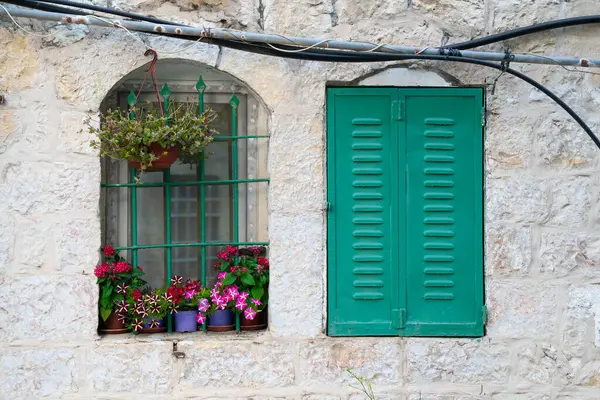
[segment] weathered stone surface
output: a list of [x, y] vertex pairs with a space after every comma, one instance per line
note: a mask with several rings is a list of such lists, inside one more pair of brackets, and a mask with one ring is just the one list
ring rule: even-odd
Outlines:
[[300, 372], [299, 379], [307, 384], [314, 384], [318, 383], [342, 385], [356, 382], [354, 378], [345, 370], [349, 369], [359, 376], [367, 378], [375, 387], [379, 384], [394, 385], [401, 384], [403, 380], [401, 376], [402, 353], [399, 340], [394, 338], [366, 339], [352, 338], [354, 339], [346, 339], [309, 342], [300, 345]]
[[14, 220], [9, 214], [0, 212], [0, 274], [5, 273], [13, 257], [15, 238], [16, 236]]
[[501, 343], [491, 343], [486, 339], [474, 340], [459, 340], [453, 339], [443, 340], [426, 338], [428, 339], [408, 339], [407, 344], [407, 368], [406, 375], [411, 383], [431, 383], [438, 382], [478, 384], [476, 383], [503, 384], [507, 382], [509, 374], [509, 360], [510, 352], [507, 346]]
[[45, 214], [66, 211], [73, 213], [79, 211], [98, 211], [100, 167], [99, 161], [93, 164], [78, 162], [71, 163], [57, 162], [14, 162], [6, 163], [0, 171], [0, 193], [10, 211], [26, 214]]
[[92, 382], [94, 390], [101, 392], [126, 392], [156, 394], [163, 394], [171, 390], [170, 379], [173, 373], [175, 359], [172, 355], [172, 342], [157, 342], [138, 344], [134, 346], [112, 345], [100, 345], [93, 349], [88, 359], [90, 372], [89, 380]]
[[292, 344], [274, 342], [262, 343], [251, 343], [225, 342], [204, 344], [198, 341], [195, 345], [190, 343], [181, 343], [178, 347], [187, 354], [181, 376], [181, 385], [194, 388], [211, 387], [233, 388], [240, 387], [282, 387], [289, 386], [294, 383], [295, 375], [293, 361], [296, 351], [296, 346]]
[[492, 400], [552, 400], [553, 398], [550, 394], [534, 393], [523, 393], [497, 393], [492, 396]]
[[[537, 163], [544, 168], [561, 169], [561, 170], [574, 169], [593, 168], [597, 162], [598, 154], [588, 135], [569, 117], [557, 112], [541, 117], [536, 125], [534, 133], [538, 143], [537, 150]], [[568, 84], [568, 88], [574, 85]]]
[[[296, 216], [272, 213], [269, 220], [270, 248], [270, 264], [269, 308], [270, 330], [274, 336], [299, 338], [314, 337], [322, 331], [323, 266], [325, 261], [321, 246], [323, 234], [322, 221], [322, 214], [309, 214]], [[295, 231], [293, 235], [286, 234], [291, 231]], [[300, 286], [303, 290], [297, 290]]]
[[[565, 319], [561, 341], [562, 346], [567, 355], [581, 358], [592, 350], [594, 344], [600, 348], [600, 336], [594, 326], [599, 324], [594, 319], [600, 315], [600, 288], [596, 285], [591, 285], [587, 286], [570, 286], [567, 295], [568, 296], [565, 311]], [[574, 361], [572, 366], [577, 367], [580, 362]]]
[[548, 212], [548, 204], [546, 196], [544, 194], [546, 186], [543, 179], [525, 176], [515, 177], [489, 178], [486, 181], [486, 218], [490, 221], [502, 221], [523, 223], [532, 222], [542, 222], [547, 218]]
[[566, 177], [559, 179], [555, 179], [549, 182], [549, 213], [546, 225], [563, 226], [586, 226], [591, 212], [592, 193], [594, 186], [591, 178], [587, 176], [581, 176], [579, 177]]
[[[62, 395], [80, 392], [79, 380], [83, 378], [84, 365], [79, 355], [80, 350], [69, 348], [37, 348], [10, 347], [0, 349], [0, 391], [3, 398], [22, 399], [57, 398]], [[7, 326], [3, 322], [2, 326]]]
[[[263, 0], [264, 8], [264, 27], [265, 31], [274, 32], [284, 32], [288, 34], [306, 36], [318, 36], [328, 31], [335, 22], [335, 16], [331, 0], [302, 0], [291, 3], [272, 0]], [[302, 14], [303, 18], [297, 18], [295, 17]]]
[[0, 275], [0, 337], [0, 342], [27, 341], [36, 342], [51, 341], [67, 341], [74, 338], [85, 341], [91, 341], [96, 338], [97, 318], [97, 303], [98, 291], [93, 276], [62, 275], [52, 276], [44, 275], [6, 276]]
[[[79, 154], [96, 155], [97, 151], [91, 148], [89, 143], [93, 137], [89, 134], [84, 126], [84, 120], [87, 116], [87, 114], [76, 112], [63, 112], [60, 117], [61, 117], [58, 135], [57, 151], [74, 153]], [[94, 116], [94, 121], [97, 121], [98, 116]], [[80, 132], [83, 128], [84, 132]]]
[[[52, 231], [55, 226], [55, 222], [50, 222], [41, 218], [19, 218], [17, 221], [19, 228], [17, 235], [15, 248], [16, 256], [16, 266], [18, 271], [34, 273], [42, 266], [49, 261], [50, 246], [52, 235]], [[26, 267], [34, 267], [34, 270], [27, 270]]]
[[495, 1], [493, 4], [493, 23], [494, 31], [499, 32], [514, 28], [533, 24], [543, 22], [554, 19], [559, 18], [562, 4], [561, 0], [544, 0], [524, 3], [517, 0], [506, 0], [502, 1]]
[[507, 225], [501, 224], [489, 224], [485, 226], [486, 259], [485, 262], [486, 274], [497, 276], [526, 275], [530, 273], [532, 256], [532, 228], [529, 226]]
[[408, 395], [407, 400], [488, 400], [489, 396], [482, 395], [484, 396], [461, 394], [440, 394], [417, 392], [413, 392]]
[[407, 10], [408, 2], [395, 2], [387, 0], [376, 0], [368, 2], [358, 2], [350, 0], [337, 0], [332, 2], [333, 6], [331, 17], [331, 24], [334, 26], [340, 24], [355, 24], [363, 20], [372, 18], [383, 19], [389, 19], [398, 16], [399, 11]]
[[600, 276], [600, 236], [592, 232], [561, 232], [543, 231], [541, 238], [541, 247], [540, 251], [541, 269], [542, 273], [547, 275], [561, 277], [574, 275], [575, 276], [595, 277]]
[[90, 220], [78, 220], [61, 222], [56, 228], [58, 233], [56, 237], [58, 260], [58, 269], [62, 271], [70, 271], [74, 272], [85, 271], [92, 271], [94, 266], [99, 262], [99, 250], [101, 246], [100, 224], [98, 219]]
[[517, 350], [518, 360], [517, 372], [519, 379], [518, 387], [525, 387], [537, 384], [550, 385], [553, 377], [558, 368], [559, 360], [559, 351], [550, 343], [528, 343], [519, 346]]
[[486, 290], [488, 310], [488, 328], [487, 333], [492, 337], [531, 338], [545, 338], [554, 336], [557, 322], [556, 299], [556, 287], [550, 283], [545, 284], [533, 282], [498, 281], [494, 280], [486, 282]]
[[522, 124], [518, 124], [514, 123], [515, 120], [522, 121], [527, 117], [524, 111], [516, 107], [508, 107], [501, 110], [491, 110], [488, 108], [485, 138], [486, 139], [485, 148], [486, 159], [488, 168], [501, 170], [522, 169], [529, 167], [531, 164], [531, 156], [533, 149], [534, 135], [533, 131]]
[[4, 27], [0, 27], [0, 86], [9, 92], [13, 92], [31, 87], [37, 82], [39, 71], [39, 61], [37, 47], [33, 38], [21, 32], [16, 31], [14, 28], [8, 29]]
[[16, 112], [4, 111], [0, 111], [0, 154], [4, 153], [11, 145], [17, 141], [21, 131], [22, 131], [22, 127], [19, 116]]

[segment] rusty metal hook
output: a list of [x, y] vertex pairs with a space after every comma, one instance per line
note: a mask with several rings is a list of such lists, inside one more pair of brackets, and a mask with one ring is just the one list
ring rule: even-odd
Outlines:
[[153, 57], [153, 59], [148, 70], [148, 73], [153, 74], [155, 71], [155, 67], [156, 63], [158, 60], [158, 56], [157, 52], [153, 49], [148, 49], [144, 52], [144, 56], [152, 55]]

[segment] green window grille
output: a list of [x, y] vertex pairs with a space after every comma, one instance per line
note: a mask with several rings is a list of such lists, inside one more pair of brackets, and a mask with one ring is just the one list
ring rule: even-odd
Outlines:
[[[239, 179], [239, 143], [251, 139], [268, 140], [269, 135], [238, 135], [240, 99], [234, 93], [227, 104], [230, 120], [227, 126], [229, 132], [220, 131], [214, 140], [228, 142], [231, 155], [230, 175], [232, 179], [222, 179], [206, 174], [206, 164], [210, 159], [199, 159], [194, 176], [191, 180], [173, 176], [170, 169], [164, 170], [160, 181], [151, 181], [136, 182], [136, 169], [128, 167], [129, 183], [102, 183], [101, 188], [108, 190], [112, 189], [121, 190], [125, 187], [129, 192], [129, 244], [125, 246], [116, 246], [116, 251], [127, 251], [132, 265], [137, 266], [139, 259], [139, 251], [153, 249], [162, 249], [165, 253], [165, 280], [164, 285], [169, 286], [173, 271], [173, 262], [188, 266], [197, 260], [191, 251], [199, 249], [199, 280], [203, 285], [207, 285], [207, 266], [214, 255], [208, 254], [207, 249], [231, 245], [235, 246], [270, 245], [265, 241], [240, 241], [239, 188], [240, 184], [261, 183], [268, 184], [270, 178]], [[157, 188], [162, 190], [164, 213], [164, 243], [139, 244], [139, 196], [143, 196], [142, 189]], [[231, 231], [230, 240], [208, 240], [207, 235], [207, 224], [217, 223], [222, 216], [218, 214], [218, 203], [222, 200], [215, 193], [218, 188], [229, 187], [232, 214], [230, 224]], [[199, 241], [182, 243], [174, 239], [174, 225], [182, 226], [184, 230], [197, 229]], [[201, 75], [196, 85], [199, 114], [204, 110], [206, 85]], [[167, 111], [172, 93], [166, 83], [161, 90], [164, 110]], [[137, 100], [132, 90], [127, 99], [128, 106], [134, 106]], [[171, 315], [168, 315], [168, 332], [172, 332], [173, 323]], [[239, 330], [239, 315], [236, 314], [236, 330]], [[191, 200], [196, 194], [198, 198], [198, 202]], [[172, 254], [176, 251], [180, 252], [176, 255]], [[203, 330], [207, 330], [204, 323]]]
[[433, 88], [407, 89], [378, 87], [374, 88], [330, 88], [327, 97], [328, 164], [328, 334], [334, 336], [454, 336], [478, 337], [483, 335], [486, 316], [483, 281], [483, 90], [476, 88]]

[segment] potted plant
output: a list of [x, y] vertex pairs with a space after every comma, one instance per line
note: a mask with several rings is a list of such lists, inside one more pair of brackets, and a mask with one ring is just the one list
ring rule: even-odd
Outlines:
[[207, 331], [227, 331], [234, 330], [235, 326], [233, 310], [236, 302], [240, 296], [248, 296], [248, 292], [244, 294], [240, 293], [236, 285], [224, 285], [223, 280], [226, 274], [220, 273], [216, 284], [210, 291], [210, 301], [206, 304], [210, 307], [207, 308], [206, 315], [208, 318]]
[[208, 126], [216, 118], [216, 114], [212, 109], [208, 109], [201, 113], [197, 113], [197, 106], [193, 104], [171, 103], [165, 116], [155, 108], [149, 106], [145, 108], [135, 106], [127, 110], [117, 108], [109, 112], [104, 116], [99, 128], [90, 123], [91, 119], [86, 119], [87, 131], [96, 137], [90, 143], [92, 148], [99, 150], [101, 155], [116, 159], [126, 159], [134, 167], [140, 171], [149, 171], [169, 168], [178, 158], [183, 162], [190, 163], [196, 163], [205, 153], [206, 146], [212, 142], [215, 131]]
[[166, 332], [165, 320], [171, 305], [164, 289], [148, 289], [143, 290], [137, 289], [127, 289], [127, 294], [125, 300], [117, 303], [118, 311], [125, 312], [127, 316], [127, 323], [129, 328], [136, 333], [151, 333]]
[[112, 246], [106, 245], [102, 250], [105, 258], [105, 262], [95, 267], [94, 274], [97, 278], [97, 283], [100, 289], [99, 308], [99, 313], [103, 325], [100, 329], [100, 333], [112, 334], [128, 332], [128, 328], [125, 325], [126, 317], [123, 311], [119, 311], [118, 305], [124, 300], [128, 290], [132, 290], [144, 286], [145, 282], [141, 277], [144, 273], [140, 267], [135, 268], [118, 255]]
[[218, 253], [219, 260], [214, 266], [221, 271], [222, 285], [226, 286], [234, 284], [239, 288], [240, 293], [250, 294], [243, 299], [237, 298], [235, 307], [236, 311], [241, 314], [240, 323], [241, 330], [255, 330], [267, 328], [267, 320], [268, 291], [269, 275], [269, 260], [265, 257], [267, 249], [262, 246], [253, 246], [239, 249], [233, 246], [229, 246], [223, 251]]
[[188, 280], [184, 283], [182, 277], [175, 275], [171, 280], [171, 286], [165, 291], [166, 298], [169, 303], [170, 312], [174, 315], [175, 327], [175, 332], [188, 332], [197, 331], [197, 322], [199, 304], [203, 299], [205, 302], [209, 295], [209, 291], [201, 286], [199, 282], [195, 280], [194, 281]]

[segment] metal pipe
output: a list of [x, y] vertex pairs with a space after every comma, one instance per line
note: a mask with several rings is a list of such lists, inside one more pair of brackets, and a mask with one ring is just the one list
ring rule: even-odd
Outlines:
[[126, 250], [138, 250], [145, 249], [168, 248], [175, 248], [198, 247], [208, 247], [229, 246], [227, 245], [236, 246], [267, 246], [270, 244], [267, 242], [206, 242], [202, 243], [173, 243], [167, 244], [147, 245], [125, 246], [121, 247], [117, 247], [114, 249], [119, 251]]
[[[374, 52], [396, 54], [459, 57], [482, 60], [501, 62], [507, 60], [507, 54], [503, 53], [465, 50], [459, 53], [455, 50], [439, 48], [422, 48], [418, 47], [386, 44], [377, 44], [365, 42], [352, 42], [336, 40], [322, 40], [298, 37], [287, 37], [279, 35], [227, 30], [227, 29], [212, 29], [189, 27], [181, 25], [170, 25], [145, 22], [100, 18], [93, 16], [76, 16], [65, 14], [17, 8], [10, 6], [6, 8], [15, 17], [20, 17], [68, 23], [110, 27], [135, 31], [153, 33], [161, 33], [179, 36], [188, 36], [211, 39], [248, 42], [327, 49], [334, 49], [367, 53]], [[589, 67], [600, 68], [600, 59], [556, 56], [541, 56], [529, 54], [515, 53], [510, 55], [510, 62], [521, 63]], [[7, 15], [6, 11], [0, 8], [0, 15]]]

